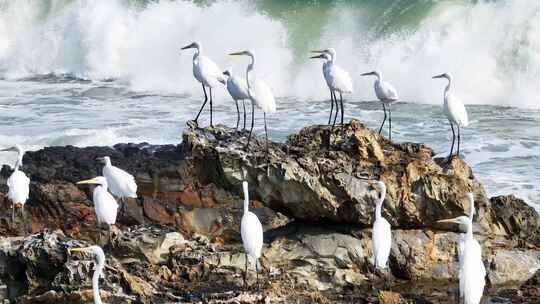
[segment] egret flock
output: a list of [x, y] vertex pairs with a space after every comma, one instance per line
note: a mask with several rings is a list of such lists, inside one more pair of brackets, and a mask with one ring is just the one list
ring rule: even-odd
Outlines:
[[[268, 138], [266, 114], [276, 112], [276, 102], [270, 86], [255, 76], [256, 57], [254, 52], [247, 50], [230, 53], [229, 56], [246, 56], [250, 61], [246, 68], [245, 78], [234, 75], [230, 70], [222, 71], [214, 61], [204, 55], [201, 43], [195, 41], [181, 49], [196, 49], [193, 58], [193, 76], [201, 84], [204, 96], [204, 101], [194, 121], [196, 125], [205, 105], [210, 102], [210, 126], [213, 126], [213, 94], [212, 90], [224, 84], [236, 104], [237, 112], [236, 130], [240, 123], [240, 112], [238, 101], [242, 100], [244, 112], [244, 130], [246, 126], [245, 100], [251, 101], [251, 124], [247, 140], [246, 149], [248, 149], [254, 125], [254, 107], [257, 106], [263, 112], [266, 143], [266, 150], [268, 154]], [[92, 198], [98, 223], [109, 227], [109, 243], [111, 225], [115, 225], [119, 207], [116, 198], [125, 203], [126, 198], [137, 198], [137, 185], [134, 176], [112, 164], [109, 155], [98, 159], [103, 165], [101, 176], [81, 181], [76, 184], [95, 184]], [[474, 211], [474, 198], [472, 194], [467, 194], [470, 205], [470, 215], [450, 219], [437, 221], [441, 223], [455, 223], [461, 225], [466, 233], [460, 235], [458, 247], [459, 271], [459, 294], [466, 304], [479, 304], [484, 290], [486, 271], [482, 261], [480, 244], [474, 238], [472, 227]], [[352, 80], [348, 72], [336, 64], [336, 52], [332, 47], [324, 50], [315, 50], [310, 58], [324, 60], [322, 67], [323, 76], [330, 92], [330, 112], [328, 124], [335, 126], [338, 114], [341, 113], [340, 123], [344, 123], [343, 94], [353, 93]], [[382, 208], [386, 195], [386, 185], [381, 181], [367, 181], [377, 194], [374, 204], [374, 221], [372, 229], [372, 249], [374, 268], [382, 270], [387, 268], [392, 244], [391, 224], [382, 216]], [[249, 191], [247, 182], [243, 181], [242, 186], [244, 197], [240, 231], [246, 258], [244, 282], [246, 282], [249, 260], [254, 262], [258, 280], [259, 262], [263, 246], [263, 228], [257, 215], [249, 210]], [[12, 204], [12, 221], [14, 221], [16, 207], [24, 211], [24, 206], [29, 197], [29, 188], [30, 180], [21, 169], [24, 152], [20, 145], [0, 151], [12, 151], [18, 153], [13, 172], [6, 182], [9, 188], [8, 197]], [[457, 128], [457, 155], [460, 149], [460, 129], [468, 125], [467, 112], [462, 102], [450, 92], [452, 77], [445, 73], [432, 78], [444, 78], [449, 80], [444, 92], [444, 103], [443, 110], [450, 123], [453, 134], [452, 144], [448, 161], [452, 158], [456, 134], [454, 130], [454, 124]], [[374, 87], [375, 95], [383, 104], [384, 118], [379, 130], [380, 134], [386, 121], [388, 109], [389, 136], [391, 140], [391, 105], [399, 100], [397, 91], [390, 83], [383, 81], [381, 71], [371, 71], [360, 76], [372, 75], [376, 77]], [[97, 262], [92, 280], [94, 303], [101, 304], [98, 282], [105, 266], [105, 254], [100, 246], [91, 246], [84, 248], [73, 248], [69, 252], [84, 252], [93, 254]]]

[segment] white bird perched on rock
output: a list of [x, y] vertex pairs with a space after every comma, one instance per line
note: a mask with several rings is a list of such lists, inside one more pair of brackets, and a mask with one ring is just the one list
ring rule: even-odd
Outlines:
[[248, 90], [248, 94], [252, 104], [252, 120], [246, 148], [248, 148], [254, 124], [254, 105], [256, 105], [263, 111], [264, 117], [264, 124], [266, 143], [266, 157], [268, 163], [268, 136], [266, 118], [266, 114], [276, 112], [276, 104], [274, 96], [270, 87], [263, 81], [259, 79], [252, 79], [254, 78], [251, 74], [255, 67], [255, 54], [253, 51], [246, 50], [228, 54], [234, 56], [242, 55], [251, 57], [251, 61], [246, 70], [246, 78]]
[[485, 284], [485, 279], [486, 271], [482, 259], [481, 247], [477, 240], [474, 239], [472, 228], [472, 221], [470, 217], [465, 216], [461, 216], [456, 218], [444, 220], [439, 220], [438, 223], [455, 223], [467, 229], [462, 243], [458, 246], [458, 255], [461, 250], [461, 254], [459, 264], [459, 280], [460, 296], [462, 296], [465, 304], [479, 304], [482, 297]]
[[386, 187], [383, 181], [371, 181], [369, 182], [380, 194], [376, 201], [375, 216], [372, 233], [372, 237], [374, 260], [374, 265], [376, 269], [386, 269], [392, 243], [391, 226], [387, 220], [381, 216], [382, 207], [386, 194]]
[[89, 253], [93, 254], [96, 260], [95, 269], [92, 278], [93, 298], [94, 304], [102, 304], [99, 288], [99, 279], [104, 270], [105, 264], [105, 255], [101, 247], [97, 246], [92, 246], [88, 247], [80, 248], [75, 248], [69, 249], [69, 252], [78, 252]]
[[[108, 191], [108, 183], [106, 178], [102, 176], [99, 176], [94, 178], [86, 180], [81, 181], [77, 183], [78, 185], [83, 184], [92, 184], [97, 185], [93, 191], [93, 201], [95, 209], [97, 221], [101, 228], [101, 224], [107, 224], [109, 231], [109, 241], [110, 239], [110, 226], [115, 224], [118, 210], [118, 205], [115, 199]], [[101, 240], [101, 232], [99, 236]]]
[[397, 102], [399, 98], [396, 90], [389, 82], [383, 81], [381, 73], [377, 71], [371, 71], [373, 72], [364, 73], [360, 75], [363, 76], [373, 75], [377, 78], [374, 83], [374, 88], [376, 96], [382, 103], [383, 107], [384, 114], [384, 118], [382, 123], [378, 132], [380, 134], [385, 123], [387, 118], [386, 107], [388, 107], [389, 117], [389, 138], [391, 141], [392, 126], [391, 109], [391, 105], [396, 102]]
[[12, 203], [12, 222], [14, 222], [15, 214], [15, 207], [20, 206], [24, 217], [24, 206], [29, 197], [29, 188], [30, 180], [25, 173], [20, 170], [20, 168], [23, 164], [23, 158], [25, 151], [20, 145], [16, 145], [13, 147], [1, 150], [2, 151], [12, 151], [17, 152], [17, 160], [15, 164], [13, 173], [10, 176], [7, 181], [7, 184], [9, 189], [8, 193], [8, 197]]
[[255, 262], [255, 266], [257, 275], [257, 285], [259, 285], [258, 274], [258, 259], [260, 258], [263, 244], [263, 230], [262, 225], [257, 216], [253, 212], [249, 211], [249, 193], [247, 180], [242, 183], [244, 195], [243, 214], [241, 222], [241, 235], [246, 255], [246, 257], [244, 284], [246, 284], [247, 278], [248, 256], [252, 258]]
[[452, 78], [448, 73], [444, 73], [433, 77], [434, 78], [446, 78], [448, 82], [444, 92], [444, 100], [443, 111], [450, 123], [453, 135], [451, 150], [447, 161], [451, 161], [453, 150], [456, 136], [454, 129], [454, 123], [457, 127], [458, 133], [457, 137], [458, 137], [457, 155], [459, 158], [460, 148], [460, 128], [468, 126], [469, 122], [468, 115], [465, 107], [461, 100], [454, 95], [450, 92], [452, 80]]
[[[213, 104], [212, 88], [217, 87], [220, 83], [225, 84], [225, 79], [223, 76], [222, 71], [215, 62], [214, 62], [209, 58], [203, 55], [203, 49], [201, 43], [197, 42], [194, 42], [182, 48], [182, 50], [193, 48], [197, 50], [193, 57], [193, 74], [196, 80], [202, 84], [202, 87], [205, 98], [204, 102], [194, 121], [197, 123], [198, 119], [208, 100], [208, 95], [209, 95], [210, 104], [210, 126], [213, 126], [212, 118]], [[209, 94], [206, 91], [207, 86], [209, 89]]]
[[334, 126], [339, 110], [336, 92], [340, 93], [341, 115], [341, 124], [343, 124], [344, 116], [344, 107], [342, 94], [347, 93], [353, 93], [353, 86], [351, 77], [347, 72], [336, 64], [337, 52], [332, 48], [322, 50], [315, 50], [310, 52], [315, 53], [319, 53], [320, 55], [309, 57], [313, 59], [318, 58], [324, 59], [326, 63], [323, 63], [323, 75], [330, 90], [332, 102], [331, 105], [331, 111], [328, 125], [331, 119], [333, 104], [336, 103], [336, 110], [333, 124]]
[[111, 193], [122, 201], [126, 198], [137, 198], [137, 185], [134, 176], [119, 168], [111, 164], [110, 156], [106, 156], [97, 159], [104, 164], [102, 172], [103, 176], [107, 179], [108, 188]]
[[240, 119], [240, 112], [238, 104], [238, 100], [242, 100], [243, 105], [244, 121], [244, 125], [243, 129], [245, 129], [246, 119], [246, 112], [244, 100], [250, 99], [248, 89], [247, 83], [246, 79], [233, 75], [228, 69], [222, 73], [227, 76], [226, 85], [228, 91], [231, 96], [236, 103], [237, 115], [237, 121], [236, 128], [237, 130], [239, 125]]

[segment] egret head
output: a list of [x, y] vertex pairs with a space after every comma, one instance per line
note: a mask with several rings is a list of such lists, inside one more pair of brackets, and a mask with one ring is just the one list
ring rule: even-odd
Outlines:
[[327, 61], [331, 59], [330, 55], [326, 53], [321, 53], [321, 54], [309, 57], [311, 58], [309, 59], [318, 59], [318, 58], [327, 60]]
[[442, 74], [431, 77], [434, 79], [439, 78], [447, 78], [445, 79], [451, 80], [451, 76], [447, 73], [444, 73]]
[[361, 76], [370, 76], [372, 75], [378, 77], [376, 78], [380, 78], [380, 73], [377, 71], [372, 71], [370, 72], [369, 72], [361, 74]]
[[248, 56], [253, 58], [254, 56], [254, 51], [246, 50], [243, 51], [235, 52], [228, 54], [231, 56]]
[[19, 152], [17, 153], [21, 154], [25, 151], [24, 150], [20, 145], [15, 145], [15, 146], [8, 148], [0, 150], [1, 151], [2, 151], [9, 152], [7, 151], [14, 152]]
[[84, 247], [72, 248], [68, 249], [68, 253], [70, 254], [74, 252], [89, 253], [94, 255], [99, 263], [101, 263], [105, 261], [105, 255], [103, 250], [101, 247], [94, 245], [95, 246]]
[[200, 50], [201, 46], [199, 42], [194, 42], [190, 44], [181, 48], [183, 50], [189, 49], [192, 48], [197, 48], [195, 49]]
[[373, 181], [369, 180], [368, 183], [368, 184], [380, 194], [379, 198], [381, 198], [386, 195], [386, 186], [384, 182], [380, 181]]
[[336, 56], [336, 52], [334, 48], [327, 48], [329, 49], [319, 50], [312, 50], [309, 52], [313, 53], [315, 53], [319, 54], [324, 53], [330, 55], [331, 57], [335, 57]]
[[458, 224], [460, 228], [461, 231], [467, 231], [472, 223], [470, 218], [466, 216], [461, 216], [454, 218], [450, 219], [446, 219], [437, 221], [437, 223], [451, 223]]
[[106, 178], [102, 176], [98, 176], [91, 179], [81, 181], [77, 182], [78, 185], [85, 184], [92, 184], [104, 186], [107, 186], [107, 182]]
[[110, 165], [111, 163], [110, 157], [108, 156], [103, 156], [105, 157], [101, 157], [97, 158], [97, 160], [106, 165]]

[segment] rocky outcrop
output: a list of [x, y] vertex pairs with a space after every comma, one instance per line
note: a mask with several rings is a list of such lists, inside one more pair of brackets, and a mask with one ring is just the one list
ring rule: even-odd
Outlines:
[[[31, 197], [25, 208], [26, 217], [18, 216], [13, 226], [10, 220], [11, 206], [4, 194], [0, 194], [0, 232], [4, 237], [0, 238], [0, 298], [18, 299], [19, 303], [77, 303], [91, 299], [89, 275], [93, 263], [80, 255], [67, 255], [67, 248], [98, 242], [99, 231], [90, 199], [91, 188], [74, 185], [76, 181], [98, 175], [102, 168], [94, 158], [110, 155], [113, 163], [135, 175], [139, 188], [139, 198], [126, 201], [118, 219], [118, 226], [111, 229], [111, 243], [101, 240], [107, 254], [107, 274], [102, 282], [102, 297], [109, 303], [165, 303], [176, 302], [241, 303], [290, 303], [291, 296], [303, 303], [323, 302], [342, 303], [361, 302], [376, 303], [454, 303], [457, 286], [457, 227], [436, 225], [438, 219], [468, 214], [469, 206], [464, 194], [472, 190], [476, 199], [475, 236], [481, 242], [489, 285], [484, 294], [515, 300], [526, 291], [534, 295], [526, 283], [540, 268], [539, 232], [540, 219], [535, 210], [513, 196], [488, 199], [482, 186], [465, 163], [457, 157], [447, 164], [433, 157], [433, 151], [424, 145], [411, 143], [394, 144], [354, 120], [342, 128], [309, 126], [290, 136], [285, 144], [270, 142], [267, 159], [264, 140], [255, 137], [246, 151], [247, 134], [220, 126], [203, 130], [189, 124], [178, 147], [124, 144], [109, 148], [53, 147], [25, 154], [23, 170], [31, 177]], [[245, 259], [239, 233], [242, 201], [240, 183], [244, 178], [250, 182], [251, 208], [262, 221], [265, 231], [265, 244], [261, 261], [261, 293], [254, 289], [244, 290], [243, 274]], [[383, 207], [383, 215], [392, 224], [393, 240], [388, 271], [373, 273], [371, 239], [375, 192], [367, 186], [366, 179], [380, 179], [386, 183], [389, 191]], [[255, 286], [256, 276], [251, 263], [247, 278], [249, 286]], [[6, 165], [0, 173], [0, 184], [4, 183], [11, 170]]]

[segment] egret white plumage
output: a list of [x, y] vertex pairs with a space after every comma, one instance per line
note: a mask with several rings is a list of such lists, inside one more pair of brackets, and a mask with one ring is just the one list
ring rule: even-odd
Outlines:
[[104, 165], [102, 172], [107, 181], [109, 191], [123, 202], [125, 198], [137, 198], [137, 185], [134, 176], [121, 169], [117, 167], [112, 165], [109, 155], [104, 157], [98, 158]]
[[263, 230], [262, 225], [257, 216], [253, 212], [249, 211], [249, 193], [247, 180], [242, 183], [243, 187], [244, 199], [243, 210], [243, 214], [241, 222], [241, 236], [246, 255], [245, 273], [244, 282], [246, 284], [248, 261], [248, 256], [254, 259], [257, 276], [257, 284], [259, 284], [258, 275], [258, 259], [260, 258], [263, 244]]
[[[217, 87], [220, 83], [225, 84], [225, 79], [223, 76], [222, 71], [215, 62], [206, 56], [203, 55], [203, 49], [201, 43], [197, 42], [194, 42], [182, 48], [182, 50], [193, 48], [197, 50], [193, 56], [193, 74], [196, 80], [201, 83], [205, 99], [203, 104], [194, 121], [197, 123], [198, 119], [208, 100], [208, 96], [209, 94], [210, 106], [210, 126], [213, 126], [212, 116], [213, 110], [213, 101], [212, 88]], [[207, 96], [206, 87], [210, 90]]]
[[105, 255], [101, 247], [97, 246], [91, 246], [89, 247], [79, 248], [75, 248], [69, 249], [69, 252], [77, 252], [90, 253], [94, 255], [96, 262], [94, 272], [92, 278], [93, 300], [94, 304], [101, 304], [103, 303], [100, 296], [99, 285], [99, 279], [103, 272], [105, 265]]
[[256, 105], [263, 111], [264, 119], [264, 124], [266, 143], [266, 157], [268, 162], [268, 134], [267, 129], [266, 114], [276, 112], [276, 104], [274, 96], [270, 87], [263, 81], [255, 78], [249, 74], [252, 74], [255, 68], [255, 53], [252, 51], [246, 50], [244, 51], [230, 53], [231, 56], [237, 56], [241, 55], [250, 57], [251, 61], [246, 70], [246, 78], [249, 98], [252, 104], [252, 119], [251, 126], [246, 147], [249, 147], [249, 144], [254, 124], [254, 105]]
[[443, 220], [439, 220], [438, 223], [456, 223], [465, 228], [466, 231], [463, 243], [459, 245], [461, 248], [461, 255], [459, 263], [459, 280], [460, 296], [462, 296], [465, 304], [479, 304], [482, 297], [485, 284], [485, 279], [486, 271], [482, 259], [481, 247], [477, 240], [474, 239], [472, 228], [472, 221], [470, 217], [465, 216], [461, 216], [456, 218]]
[[[97, 185], [93, 191], [93, 201], [95, 209], [97, 221], [101, 228], [101, 224], [107, 224], [109, 231], [109, 240], [110, 238], [110, 226], [115, 224], [118, 210], [118, 205], [115, 199], [108, 190], [108, 183], [106, 178], [102, 176], [99, 176], [94, 178], [86, 180], [80, 181], [76, 184], [92, 184]], [[101, 239], [101, 232], [99, 236]]]
[[10, 151], [17, 152], [17, 159], [15, 164], [13, 173], [10, 176], [7, 181], [7, 184], [9, 189], [8, 193], [8, 197], [12, 203], [12, 222], [14, 222], [15, 214], [15, 208], [20, 205], [21, 211], [24, 217], [24, 206], [29, 197], [29, 188], [30, 180], [23, 171], [20, 170], [20, 168], [23, 164], [23, 157], [25, 153], [24, 149], [21, 146], [17, 145], [16, 146], [1, 150], [2, 151]]
[[450, 92], [452, 80], [452, 76], [447, 73], [445, 73], [432, 77], [435, 78], [446, 78], [448, 82], [444, 92], [444, 100], [443, 111], [450, 123], [453, 135], [451, 149], [450, 153], [448, 157], [448, 161], [450, 161], [452, 156], [456, 135], [454, 129], [454, 123], [457, 127], [458, 133], [457, 137], [458, 137], [457, 155], [459, 158], [460, 146], [460, 129], [463, 127], [467, 127], [469, 123], [468, 116], [466, 109], [462, 101]]
[[386, 269], [392, 243], [391, 226], [387, 220], [381, 216], [382, 207], [386, 194], [386, 187], [383, 181], [370, 181], [370, 183], [380, 195], [376, 200], [375, 217], [372, 233], [372, 240], [374, 259], [374, 265], [376, 269]]
[[331, 120], [333, 104], [336, 103], [336, 111], [333, 124], [334, 126], [339, 110], [338, 103], [335, 92], [338, 92], [340, 96], [341, 114], [341, 124], [343, 124], [344, 116], [344, 111], [343, 98], [342, 94], [347, 93], [353, 93], [353, 86], [351, 77], [347, 72], [336, 64], [337, 52], [332, 48], [322, 50], [315, 50], [310, 52], [315, 53], [319, 53], [320, 55], [309, 57], [313, 59], [318, 58], [324, 59], [323, 68], [323, 75], [330, 90], [331, 96], [331, 111], [329, 121], [329, 125]]
[[228, 91], [231, 96], [235, 102], [237, 110], [237, 121], [236, 128], [237, 130], [239, 125], [240, 119], [240, 112], [238, 104], [238, 100], [242, 100], [243, 105], [244, 121], [244, 125], [243, 129], [245, 129], [246, 119], [246, 113], [244, 100], [249, 99], [249, 94], [246, 79], [233, 75], [228, 69], [222, 73], [227, 76], [226, 85]]
[[361, 74], [361, 76], [375, 75], [376, 79], [374, 83], [374, 88], [376, 96], [382, 103], [383, 107], [384, 114], [384, 118], [382, 123], [378, 132], [380, 134], [385, 123], [387, 118], [386, 107], [388, 107], [389, 117], [389, 139], [391, 140], [392, 131], [391, 109], [391, 105], [396, 102], [397, 102], [399, 98], [396, 90], [389, 82], [383, 81], [381, 73], [378, 71], [373, 71], [371, 72]]

